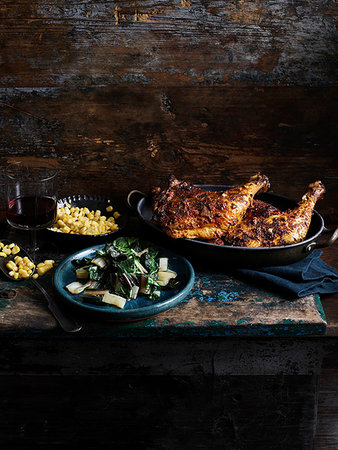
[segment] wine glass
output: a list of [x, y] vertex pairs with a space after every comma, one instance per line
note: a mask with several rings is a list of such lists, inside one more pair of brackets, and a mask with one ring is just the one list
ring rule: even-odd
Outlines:
[[27, 249], [34, 257], [39, 248], [37, 244], [37, 238], [36, 234], [38, 230], [48, 227], [54, 223], [56, 216], [56, 189], [57, 171], [48, 167], [41, 166], [37, 167], [30, 167], [20, 162], [8, 165], [5, 176], [5, 191], [6, 217], [8, 224], [17, 229], [30, 231], [30, 243]]

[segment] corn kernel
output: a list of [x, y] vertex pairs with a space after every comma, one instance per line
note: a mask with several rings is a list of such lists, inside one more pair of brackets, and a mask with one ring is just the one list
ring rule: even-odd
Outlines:
[[2, 257], [6, 257], [8, 255], [6, 253], [2, 252], [0, 252], [0, 256]]
[[44, 264], [45, 263], [47, 265], [52, 265], [56, 262], [53, 260], [45, 260]]
[[40, 276], [44, 275], [46, 272], [47, 271], [45, 266], [37, 268], [37, 274]]
[[9, 261], [6, 265], [7, 268], [12, 271], [17, 271], [18, 269], [17, 265], [13, 262], [15, 261]]
[[26, 270], [21, 268], [20, 268], [18, 272], [18, 273], [21, 279], [22, 278], [27, 278], [29, 276]]
[[12, 252], [10, 252], [14, 255], [18, 254], [20, 252], [20, 248], [16, 245], [15, 244], [12, 248]]
[[[77, 207], [71, 207], [67, 205], [65, 207], [61, 207], [58, 209], [56, 221], [51, 229], [55, 231], [71, 234], [78, 234], [91, 235], [104, 234], [110, 231], [119, 229], [113, 216], [108, 218], [106, 216], [102, 215], [100, 210], [90, 210], [86, 207], [81, 208]], [[113, 209], [111, 205], [108, 205], [108, 212]], [[120, 214], [116, 212], [113, 214], [118, 214], [117, 218]]]

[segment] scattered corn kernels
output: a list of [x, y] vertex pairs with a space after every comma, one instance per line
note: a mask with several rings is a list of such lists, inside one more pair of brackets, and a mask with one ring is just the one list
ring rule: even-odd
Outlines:
[[10, 271], [18, 271], [18, 267], [15, 262], [11, 260], [12, 261], [10, 261], [6, 264], [6, 268]]
[[[118, 229], [118, 225], [115, 221], [120, 215], [116, 210], [108, 219], [106, 216], [102, 215], [100, 210], [91, 211], [86, 207], [81, 208], [79, 207], [73, 207], [68, 203], [63, 207], [58, 208], [56, 221], [50, 230], [70, 234], [95, 235], [104, 234]], [[106, 212], [111, 212], [113, 208], [111, 205], [106, 208]]]
[[[5, 245], [4, 243], [0, 242], [0, 257], [8, 257], [14, 255], [13, 260], [9, 260], [6, 264], [6, 268], [8, 269], [8, 274], [15, 279], [27, 278], [31, 276], [35, 279], [44, 274], [53, 268], [55, 261], [53, 260], [46, 260], [35, 267], [35, 265], [28, 256], [23, 256], [23, 257], [19, 255], [20, 249], [15, 243]], [[32, 274], [36, 267], [36, 273]]]
[[10, 255], [15, 255], [19, 253], [20, 251], [20, 249], [15, 243], [5, 244], [2, 242], [0, 242], [0, 247], [1, 251], [0, 252], [0, 256], [5, 257], [9, 256]]
[[[42, 263], [39, 263], [36, 267], [36, 272], [38, 276], [41, 276], [45, 274], [45, 273], [53, 268], [55, 261], [53, 260], [46, 260]], [[34, 275], [33, 276], [34, 278]]]
[[15, 279], [18, 279], [29, 278], [33, 272], [35, 268], [35, 266], [33, 262], [26, 256], [22, 257], [18, 255], [16, 255], [13, 260], [11, 260], [6, 263], [6, 268], [9, 270], [8, 274]]

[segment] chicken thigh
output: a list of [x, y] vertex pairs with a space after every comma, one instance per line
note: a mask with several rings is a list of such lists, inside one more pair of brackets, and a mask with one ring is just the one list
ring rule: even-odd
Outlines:
[[186, 182], [181, 182], [175, 176], [170, 176], [168, 189], [154, 188], [152, 192], [153, 196], [153, 219], [171, 238], [182, 238], [212, 240], [220, 237], [240, 223], [246, 211], [252, 204], [254, 195], [260, 192], [266, 192], [270, 186], [268, 178], [259, 173], [250, 178], [247, 182], [242, 185], [223, 191], [212, 192], [203, 190]]
[[285, 211], [270, 211], [268, 215], [267, 210], [262, 214], [247, 214], [240, 223], [226, 232], [223, 237], [223, 241], [228, 245], [248, 247], [265, 247], [280, 246], [298, 243], [305, 239], [310, 226], [313, 210], [317, 200], [322, 199], [325, 192], [325, 188], [321, 181], [316, 181], [308, 186], [307, 191], [295, 209], [289, 209]]

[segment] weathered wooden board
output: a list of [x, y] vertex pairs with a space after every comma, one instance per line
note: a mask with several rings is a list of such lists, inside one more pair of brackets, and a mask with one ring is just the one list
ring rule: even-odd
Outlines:
[[170, 172], [201, 183], [238, 183], [259, 170], [267, 173], [276, 192], [299, 199], [307, 184], [320, 177], [329, 191], [320, 206], [328, 223], [334, 223], [337, 211], [336, 102], [337, 43], [335, 2], [321, 0], [277, 1], [246, 1], [157, 0], [90, 2], [86, 0], [79, 3], [38, 1], [30, 2], [8, 0], [0, 5], [0, 41], [1, 49], [0, 72], [0, 169], [13, 160], [23, 159], [35, 164], [42, 158], [60, 169], [61, 195], [88, 190], [88, 178], [95, 193], [123, 197], [132, 189], [147, 190], [154, 183], [164, 182]]
[[205, 337], [197, 338], [155, 336], [149, 339], [137, 338], [125, 339], [102, 336], [98, 333], [85, 336], [78, 335], [56, 336], [52, 333], [38, 332], [20, 333], [1, 333], [0, 364], [0, 375], [12, 374], [17, 375], [105, 375], [122, 376], [143, 375], [156, 376], [169, 374], [173, 376], [202, 375], [212, 375], [216, 376], [231, 375], [319, 375], [323, 356], [323, 341], [319, 338], [300, 337], [284, 338], [263, 337], [257, 338], [229, 337], [218, 339]]
[[4, 449], [41, 448], [96, 448], [98, 442], [103, 446], [120, 450], [135, 447], [139, 449], [167, 449], [184, 450], [191, 449], [208, 450], [272, 449], [276, 450], [297, 449], [310, 449], [315, 426], [316, 377], [302, 376], [265, 377], [258, 376], [244, 377], [175, 377], [170, 375], [161, 377], [113, 376], [89, 377], [15, 376], [1, 377], [0, 394], [6, 409], [0, 424], [0, 438]]
[[[327, 222], [336, 225], [337, 209], [336, 99], [337, 61], [336, 6], [331, 0], [261, 1], [148, 0], [91, 2], [5, 0], [0, 6], [0, 211], [2, 207], [3, 167], [19, 158], [37, 165], [42, 158], [60, 170], [60, 195], [86, 192], [124, 197], [132, 189], [148, 190], [153, 183], [162, 183], [171, 172], [199, 183], [231, 184], [240, 182], [256, 171], [263, 171], [270, 177], [274, 191], [298, 199], [308, 183], [320, 177], [329, 191], [318, 207]], [[1, 373], [11, 374], [1, 385], [1, 396], [7, 411], [0, 425], [0, 441], [10, 447], [66, 445], [97, 447], [97, 441], [125, 448], [135, 445], [135, 431], [140, 447], [198, 448], [310, 448], [315, 421], [316, 379], [321, 363], [321, 344], [313, 337], [280, 338], [280, 333], [313, 332], [314, 320], [322, 333], [325, 322], [315, 297], [295, 301], [283, 320], [274, 322], [276, 337], [267, 328], [265, 338], [254, 337], [260, 318], [272, 321], [265, 311], [286, 312], [285, 304], [273, 295], [261, 298], [257, 291], [248, 301], [247, 292], [237, 284], [235, 297], [232, 289], [211, 291], [207, 274], [200, 273], [192, 297], [164, 316], [139, 323], [118, 326], [107, 323], [86, 322], [85, 332], [72, 340], [59, 331], [44, 302], [27, 284], [14, 299], [0, 298], [1, 338]], [[56, 382], [50, 374], [108, 374], [114, 375], [104, 381], [92, 376], [85, 382], [60, 376]], [[291, 314], [296, 322], [305, 316], [310, 328], [288, 323]], [[13, 379], [13, 373], [39, 374], [35, 377]], [[333, 318], [336, 308], [328, 297], [327, 308]], [[222, 339], [225, 327], [236, 336]], [[250, 331], [250, 338], [244, 340], [242, 330]], [[149, 376], [136, 382], [134, 374]], [[171, 374], [165, 379], [148, 375]], [[130, 434], [131, 410], [134, 433]], [[136, 338], [154, 335], [154, 340]], [[1, 282], [0, 291], [9, 286]], [[225, 378], [218, 374], [236, 374]]]
[[[164, 184], [171, 173], [196, 183], [215, 184], [234, 184], [242, 182], [259, 170], [269, 176], [273, 191], [299, 200], [309, 183], [320, 178], [327, 188], [326, 196], [317, 206], [328, 224], [335, 223], [338, 212], [338, 194], [336, 188], [338, 157], [336, 150], [337, 137], [336, 116], [336, 89], [274, 88], [255, 89], [249, 88], [128, 88], [103, 87], [78, 90], [58, 89], [1, 89], [2, 112], [0, 116], [0, 168], [19, 159], [36, 164], [42, 159], [60, 170], [60, 196], [78, 193], [91, 193], [116, 196], [125, 199], [130, 189], [139, 189], [147, 192], [153, 184]], [[2, 200], [3, 173], [1, 169], [0, 174], [0, 196]]]
[[[80, 334], [85, 335], [125, 337], [183, 336], [210, 337], [215, 336], [285, 336], [318, 335], [325, 333], [326, 323], [324, 312], [318, 295], [312, 295], [298, 299], [290, 300], [276, 294], [262, 290], [221, 273], [197, 273], [196, 281], [191, 294], [176, 307], [154, 317], [130, 323], [104, 324], [100, 330], [94, 331], [89, 323], [93, 321], [92, 316], [82, 317], [86, 324]], [[51, 316], [42, 295], [26, 284], [20, 287], [18, 283], [14, 286], [12, 282], [1, 282], [0, 299], [0, 327], [2, 331], [17, 332], [52, 330], [59, 331], [55, 322]], [[17, 296], [13, 299], [6, 298], [6, 290], [17, 290]], [[81, 315], [81, 310], [73, 311]]]
[[334, 84], [334, 74], [336, 70], [336, 20], [335, 1], [313, 0], [282, 1], [238, 0], [225, 1], [180, 0], [139, 0], [131, 2], [124, 0], [97, 2], [85, 0], [81, 2], [47, 1], [20, 2], [7, 0], [0, 5], [1, 27], [1, 45], [0, 86], [29, 87], [76, 85], [80, 87], [109, 84], [207, 85], [214, 84], [233, 85], [240, 84], [329, 85]]

